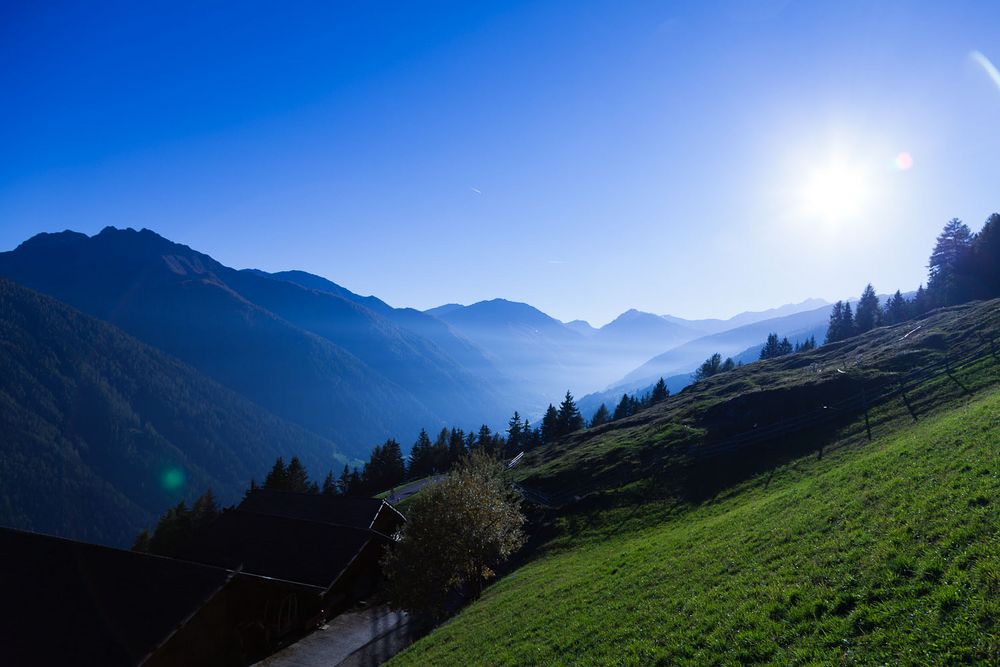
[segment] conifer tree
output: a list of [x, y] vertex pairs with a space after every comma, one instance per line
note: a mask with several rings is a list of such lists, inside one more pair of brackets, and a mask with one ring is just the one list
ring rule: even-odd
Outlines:
[[421, 429], [417, 440], [413, 446], [409, 458], [408, 474], [411, 479], [417, 479], [428, 475], [433, 472], [433, 458], [432, 445], [429, 437], [424, 429]]
[[487, 424], [482, 424], [479, 430], [477, 438], [477, 447], [482, 451], [490, 456], [496, 456], [498, 453], [496, 445], [496, 440], [491, 430]]
[[309, 480], [306, 470], [297, 456], [293, 456], [288, 465], [286, 472], [285, 487], [277, 487], [285, 490], [300, 493], [308, 493], [316, 490]]
[[338, 481], [338, 485], [339, 493], [343, 495], [349, 495], [351, 490], [350, 486], [351, 482], [351, 475], [349, 466], [345, 464]]
[[715, 353], [706, 360], [695, 372], [695, 381], [703, 380], [720, 372], [722, 363], [721, 356], [719, 353]]
[[554, 406], [550, 404], [543, 416], [541, 427], [541, 439], [544, 445], [555, 441], [559, 434], [559, 423], [558, 412]]
[[288, 478], [288, 473], [282, 457], [278, 457], [270, 472], [266, 476], [263, 484], [263, 488], [268, 489], [283, 490], [287, 488]]
[[508, 423], [507, 432], [507, 445], [509, 449], [508, 454], [513, 454], [522, 448], [522, 438], [523, 428], [519, 414], [516, 410]]
[[629, 395], [625, 392], [616, 407], [611, 420], [618, 420], [630, 416], [631, 412], [631, 403]]
[[720, 367], [720, 372], [727, 372], [733, 370], [736, 366], [735, 362], [731, 357], [727, 357]]
[[957, 304], [968, 298], [969, 286], [965, 269], [968, 265], [970, 250], [973, 240], [973, 234], [967, 225], [956, 218], [949, 221], [937, 238], [936, 244], [928, 263], [929, 275], [927, 290], [934, 306]]
[[669, 397], [669, 391], [662, 376], [658, 381], [654, 386], [650, 395], [650, 399], [651, 403], [659, 403]]
[[972, 296], [976, 298], [991, 298], [1000, 297], [1000, 214], [994, 213], [988, 218], [980, 232], [976, 234], [971, 246], [971, 252], [970, 265], [966, 273], [970, 274], [975, 290]]
[[858, 302], [854, 318], [854, 333], [861, 333], [867, 332], [881, 324], [880, 320], [881, 312], [879, 301], [871, 282], [865, 288]]
[[559, 437], [578, 430], [583, 427], [583, 419], [576, 405], [574, 398], [568, 389], [557, 413], [558, 433]]
[[332, 471], [329, 471], [324, 480], [321, 489], [322, 496], [323, 495], [333, 496], [338, 494], [338, 489], [336, 481]]
[[610, 421], [610, 414], [605, 404], [602, 403], [592, 417], [589, 426], [592, 428], [602, 425]]
[[462, 429], [452, 428], [449, 435], [449, 461], [451, 466], [453, 466], [463, 459], [467, 453], [467, 449], [465, 443], [465, 437]]

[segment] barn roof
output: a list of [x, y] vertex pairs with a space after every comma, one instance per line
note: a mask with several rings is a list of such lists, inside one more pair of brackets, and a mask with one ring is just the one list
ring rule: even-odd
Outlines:
[[215, 567], [95, 545], [0, 527], [0, 587], [3, 603], [0, 607], [0, 641], [5, 664], [64, 664], [137, 665], [227, 583], [234, 573]]
[[333, 496], [332, 495], [299, 493], [266, 489], [254, 489], [239, 506], [239, 510], [259, 514], [265, 514], [342, 525], [357, 528], [368, 529], [372, 527], [380, 512], [390, 512], [398, 516], [400, 522], [403, 517], [393, 508], [382, 500], [373, 498]]
[[347, 567], [370, 541], [386, 539], [370, 530], [266, 514], [259, 514], [237, 509], [226, 511], [179, 556], [184, 558], [227, 568], [241, 568], [245, 573], [327, 588], [333, 585]]

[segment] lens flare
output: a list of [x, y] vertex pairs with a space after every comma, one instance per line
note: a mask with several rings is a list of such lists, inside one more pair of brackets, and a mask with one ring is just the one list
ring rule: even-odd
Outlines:
[[179, 468], [168, 468], [161, 474], [161, 484], [163, 488], [169, 491], [174, 491], [179, 489], [184, 485], [186, 478], [184, 471]]
[[894, 159], [893, 162], [896, 169], [902, 171], [909, 171], [913, 166], [913, 159], [910, 153], [904, 151], [899, 153]]

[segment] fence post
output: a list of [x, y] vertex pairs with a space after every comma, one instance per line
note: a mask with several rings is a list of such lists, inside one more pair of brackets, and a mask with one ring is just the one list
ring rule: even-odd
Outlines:
[[864, 382], [862, 379], [861, 392], [865, 415], [865, 424], [868, 442], [872, 440], [871, 428], [869, 418], [869, 408], [865, 386]]
[[902, 399], [907, 409], [911, 416], [914, 421], [918, 421], [917, 416], [913, 408], [910, 403], [905, 390], [905, 386], [902, 380], [900, 380], [898, 392]]

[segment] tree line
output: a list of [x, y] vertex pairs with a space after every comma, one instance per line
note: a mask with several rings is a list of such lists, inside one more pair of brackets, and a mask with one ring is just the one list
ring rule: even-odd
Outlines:
[[928, 280], [926, 289], [922, 284], [911, 299], [905, 298], [899, 290], [881, 304], [871, 283], [866, 286], [853, 309], [850, 302], [838, 301], [832, 308], [825, 343], [835, 342], [863, 333], [880, 326], [893, 325], [920, 316], [934, 308], [960, 304], [971, 300], [998, 297], [1000, 293], [1000, 214], [994, 213], [988, 218], [980, 232], [974, 234], [967, 225], [956, 218], [948, 221], [938, 236], [928, 264]]

